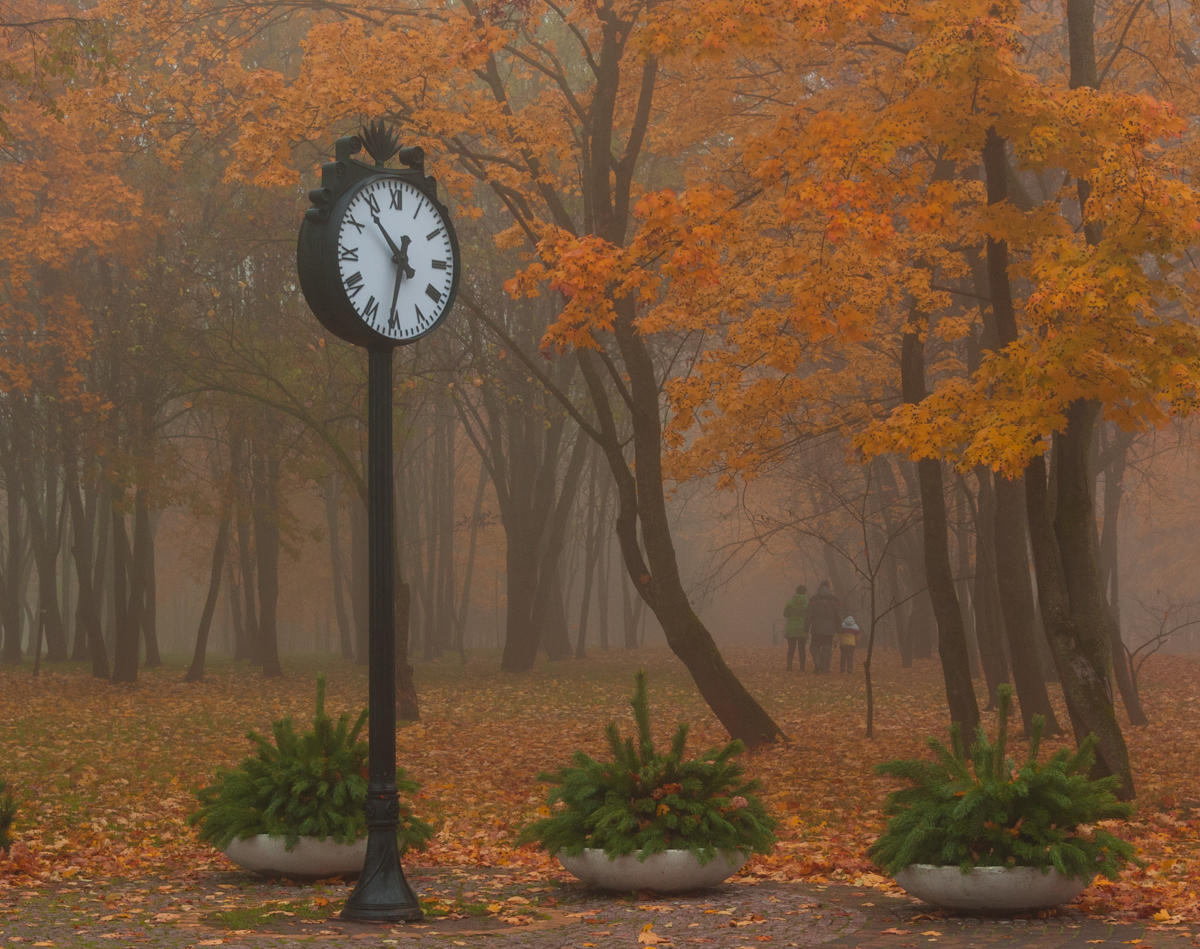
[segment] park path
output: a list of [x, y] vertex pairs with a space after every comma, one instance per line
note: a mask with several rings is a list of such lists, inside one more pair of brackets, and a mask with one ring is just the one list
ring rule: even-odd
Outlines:
[[349, 889], [341, 881], [302, 885], [260, 879], [232, 871], [205, 871], [187, 877], [157, 880], [68, 881], [28, 891], [0, 890], [0, 948], [57, 947], [64, 949], [188, 949], [218, 945], [232, 949], [283, 949], [287, 947], [346, 947], [416, 949], [465, 946], [492, 949], [586, 949], [590, 947], [748, 949], [821, 946], [844, 947], [1052, 947], [1131, 946], [1140, 949], [1200, 948], [1200, 920], [1164, 926], [1144, 921], [1105, 921], [1068, 908], [1039, 918], [989, 919], [946, 915], [907, 897], [859, 887], [775, 882], [732, 882], [705, 892], [667, 897], [608, 895], [557, 879], [518, 880], [505, 870], [438, 868], [409, 869], [408, 879], [430, 913], [420, 924], [368, 925], [342, 921], [337, 915]]

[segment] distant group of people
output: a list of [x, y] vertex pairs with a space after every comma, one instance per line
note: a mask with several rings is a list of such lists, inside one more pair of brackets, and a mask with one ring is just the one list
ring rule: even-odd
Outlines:
[[860, 629], [852, 615], [843, 615], [841, 606], [827, 579], [820, 583], [816, 594], [810, 599], [805, 585], [799, 584], [784, 608], [785, 636], [788, 645], [786, 667], [790, 671], [797, 655], [801, 672], [806, 670], [806, 651], [811, 651], [814, 673], [829, 673], [835, 644], [839, 649], [839, 672], [852, 673], [854, 653], [859, 643]]

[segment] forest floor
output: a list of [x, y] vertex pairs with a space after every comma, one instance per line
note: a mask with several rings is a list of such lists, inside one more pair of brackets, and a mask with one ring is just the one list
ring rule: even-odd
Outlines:
[[709, 892], [666, 898], [605, 896], [581, 887], [542, 852], [514, 844], [519, 829], [537, 814], [546, 794], [535, 773], [564, 764], [574, 748], [604, 755], [603, 725], [613, 719], [629, 734], [633, 672], [646, 667], [656, 736], [666, 741], [678, 721], [688, 721], [693, 753], [727, 740], [676, 659], [664, 651], [601, 654], [582, 662], [544, 663], [524, 677], [499, 674], [494, 655], [471, 655], [465, 668], [455, 659], [416, 667], [422, 721], [399, 728], [398, 760], [422, 786], [414, 806], [439, 829], [429, 850], [405, 857], [405, 869], [426, 914], [424, 922], [389, 926], [348, 923], [336, 918], [349, 887], [339, 880], [301, 886], [244, 875], [197, 838], [186, 822], [198, 788], [249, 753], [246, 731], [269, 732], [271, 722], [288, 713], [301, 725], [311, 717], [316, 670], [329, 672], [328, 712], [355, 711], [366, 703], [366, 670], [334, 660], [292, 660], [283, 679], [263, 680], [254, 669], [217, 662], [199, 684], [182, 683], [182, 666], [144, 672], [131, 688], [95, 681], [80, 668], [0, 669], [0, 775], [17, 794], [16, 844], [0, 860], [0, 949], [31, 946], [131, 946], [476, 945], [537, 949], [572, 946], [861, 946], [1134, 945], [1141, 948], [1200, 944], [1200, 657], [1153, 657], [1142, 672], [1142, 690], [1151, 725], [1126, 729], [1138, 787], [1137, 813], [1117, 831], [1137, 844], [1147, 866], [1129, 868], [1117, 882], [1098, 880], [1068, 908], [1010, 921], [945, 915], [907, 897], [869, 863], [865, 850], [884, 825], [880, 807], [890, 784], [871, 770], [882, 759], [922, 755], [926, 736], [945, 736], [944, 698], [937, 664], [927, 661], [903, 670], [894, 656], [875, 657], [873, 738], [866, 738], [864, 677], [785, 672], [782, 647], [728, 650], [731, 665], [790, 737], [788, 743], [743, 755], [746, 770], [763, 781], [762, 797], [780, 821], [778, 846], [770, 857], [756, 857], [735, 880]]

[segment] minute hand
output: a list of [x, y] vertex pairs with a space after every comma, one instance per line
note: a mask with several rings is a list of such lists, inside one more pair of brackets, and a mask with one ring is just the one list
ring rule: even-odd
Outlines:
[[397, 263], [401, 260], [402, 250], [396, 245], [383, 225], [377, 212], [372, 211], [371, 215], [374, 222], [383, 236], [393, 256], [393, 262]]

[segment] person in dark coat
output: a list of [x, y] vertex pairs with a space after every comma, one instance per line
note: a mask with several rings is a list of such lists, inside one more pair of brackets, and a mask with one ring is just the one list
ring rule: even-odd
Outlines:
[[828, 580], [824, 580], [820, 584], [816, 595], [810, 600], [806, 617], [806, 627], [810, 636], [810, 648], [814, 663], [814, 671], [818, 673], [829, 672], [835, 637], [840, 633], [841, 621], [841, 608]]

